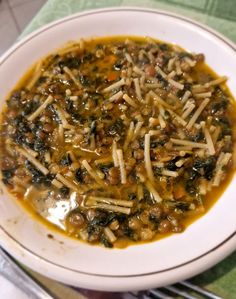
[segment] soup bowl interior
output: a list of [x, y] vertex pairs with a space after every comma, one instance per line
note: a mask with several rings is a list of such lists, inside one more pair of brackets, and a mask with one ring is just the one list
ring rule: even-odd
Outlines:
[[[83, 287], [105, 290], [118, 290], [141, 289], [171, 283], [193, 275], [209, 267], [234, 250], [236, 244], [235, 235], [236, 221], [235, 214], [236, 204], [234, 192], [235, 177], [229, 186], [210, 211], [187, 228], [183, 233], [162, 239], [160, 241], [133, 246], [123, 249], [107, 249], [97, 246], [91, 246], [51, 230], [26, 212], [22, 206], [4, 190], [0, 196], [0, 244], [21, 261], [38, 272], [66, 283]], [[189, 20], [168, 13], [136, 8], [121, 8], [96, 11], [74, 15], [49, 25], [32, 34], [12, 47], [0, 60], [0, 106], [2, 110], [6, 96], [29, 67], [39, 59], [61, 46], [68, 41], [83, 38], [114, 35], [126, 35], [149, 36], [168, 42], [177, 44], [190, 51], [205, 54], [207, 64], [220, 75], [229, 76], [228, 85], [233, 95], [236, 96], [236, 58], [234, 46], [225, 39], [204, 27]], [[49, 234], [54, 236], [49, 238]]]

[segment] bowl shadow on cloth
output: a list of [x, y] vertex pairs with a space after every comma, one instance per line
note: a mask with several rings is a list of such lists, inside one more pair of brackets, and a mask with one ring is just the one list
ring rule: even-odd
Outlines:
[[[232, 275], [229, 275], [234, 269], [236, 273], [235, 267], [236, 263], [236, 251], [223, 261], [218, 264], [209, 270], [191, 279], [192, 282], [203, 287], [206, 286], [213, 291], [223, 293], [223, 289], [227, 288], [226, 284], [231, 287], [236, 289], [236, 285], [234, 282], [234, 277], [229, 277]], [[91, 299], [123, 299], [122, 293], [110, 293], [106, 292], [94, 291], [82, 289], [76, 289], [81, 293]], [[215, 287], [214, 282], [219, 282]]]
[[236, 267], [235, 269], [236, 261], [236, 251], [228, 257], [224, 260], [209, 270], [193, 278], [192, 281], [193, 282], [197, 284], [202, 286], [214, 284], [214, 282], [218, 281], [219, 287], [222, 285], [222, 287], [227, 288], [228, 286], [236, 289], [236, 285], [234, 280], [233, 282], [235, 276], [231, 275], [234, 270], [236, 275]]

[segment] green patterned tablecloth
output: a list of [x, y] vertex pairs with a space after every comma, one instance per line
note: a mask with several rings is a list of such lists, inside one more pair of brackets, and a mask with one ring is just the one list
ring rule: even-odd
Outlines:
[[85, 10], [92, 9], [115, 6], [137, 6], [167, 10], [181, 14], [206, 24], [222, 33], [229, 38], [236, 42], [236, 0], [49, 0], [24, 31], [22, 35], [25, 35], [45, 24], [73, 13]]
[[[58, 19], [73, 13], [89, 9], [117, 6], [138, 6], [161, 9], [181, 14], [206, 24], [211, 27], [220, 32], [235, 42], [236, 42], [236, 0], [62, 0], [49, 0], [31, 22], [21, 35], [24, 36], [43, 25], [54, 20]], [[193, 281], [217, 293], [225, 299], [236, 299], [236, 252], [211, 269], [194, 278]], [[40, 278], [46, 286], [53, 286], [57, 294], [58, 285], [52, 282], [40, 277]], [[66, 295], [67, 299], [76, 298], [74, 293], [69, 296], [68, 289]]]

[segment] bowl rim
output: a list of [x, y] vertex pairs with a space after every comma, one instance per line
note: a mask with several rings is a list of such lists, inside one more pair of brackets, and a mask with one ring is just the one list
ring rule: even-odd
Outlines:
[[24, 37], [15, 43], [4, 53], [0, 57], [0, 67], [4, 62], [9, 57], [22, 46], [35, 37], [39, 35], [45, 31], [58, 25], [65, 22], [70, 21], [79, 17], [83, 17], [88, 15], [104, 13], [104, 12], [121, 11], [130, 11], [145, 12], [167, 16], [184, 21], [191, 24], [196, 26], [213, 35], [218, 39], [219, 39], [229, 46], [230, 48], [236, 52], [236, 44], [231, 40], [219, 32], [209, 26], [197, 21], [179, 14], [167, 11], [160, 9], [149, 8], [134, 6], [116, 6], [112, 7], [108, 7], [97, 9], [87, 10], [82, 12], [78, 12], [70, 15], [48, 23], [37, 29], [28, 34]]
[[[0, 241], [1, 245], [20, 260], [24, 260], [29, 266], [30, 262], [26, 262], [27, 259], [39, 259], [45, 263], [58, 268], [84, 275], [92, 277], [104, 277], [117, 279], [136, 277], [152, 276], [158, 274], [191, 265], [195, 262], [203, 259], [207, 256], [212, 256], [217, 255], [217, 258], [213, 258], [210, 262], [200, 266], [194, 271], [191, 273], [196, 274], [221, 260], [232, 252], [233, 252], [236, 246], [236, 231], [229, 236], [228, 236], [219, 244], [205, 253], [189, 261], [183, 263], [179, 265], [162, 270], [149, 273], [145, 273], [136, 275], [113, 275], [93, 274], [69, 268], [64, 267], [40, 256], [32, 251], [16, 240], [0, 225], [0, 235], [3, 234], [14, 243], [17, 245], [27, 258], [23, 258], [19, 252], [15, 253], [13, 249], [7, 247], [7, 242], [2, 242], [1, 238]], [[216, 38], [220, 40], [229, 47], [236, 53], [236, 45], [223, 35], [203, 24], [183, 16], [163, 10], [126, 6], [128, 7], [112, 7], [92, 10], [76, 13], [50, 23], [31, 33], [11, 47], [0, 59], [0, 66], [15, 52], [21, 47], [30, 41], [35, 37], [52, 28], [62, 23], [75, 19], [89, 15], [98, 14], [106, 12], [121, 11], [133, 11], [151, 13], [167, 16], [186, 22], [198, 27], [212, 35]], [[36, 267], [31, 266], [37, 271]]]

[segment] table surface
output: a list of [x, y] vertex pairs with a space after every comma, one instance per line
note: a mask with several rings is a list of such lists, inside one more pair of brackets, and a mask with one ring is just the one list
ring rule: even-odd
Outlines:
[[[220, 32], [236, 43], [236, 1], [232, 0], [169, 0], [80, 0], [49, 0], [31, 22], [24, 31], [21, 37], [25, 36], [34, 30], [52, 21], [76, 12], [83, 11], [89, 9], [117, 6], [137, 6], [161, 9], [181, 14], [201, 22], [211, 27]], [[208, 271], [207, 271], [193, 278], [192, 281], [216, 293], [226, 299], [232, 299], [236, 298], [236, 252]], [[31, 272], [43, 284], [49, 288], [60, 298], [64, 298], [71, 299], [75, 298], [79, 299], [85, 296], [89, 298], [121, 298], [120, 295], [115, 296], [98, 292], [93, 292], [82, 290], [78, 292], [35, 273]]]

